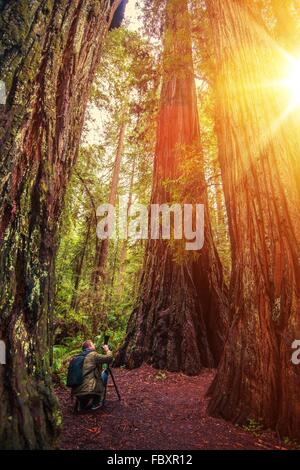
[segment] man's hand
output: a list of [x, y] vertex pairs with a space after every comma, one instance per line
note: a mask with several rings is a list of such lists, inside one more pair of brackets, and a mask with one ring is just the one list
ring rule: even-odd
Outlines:
[[104, 352], [107, 354], [110, 352], [108, 345], [106, 345], [106, 344], [102, 346]]

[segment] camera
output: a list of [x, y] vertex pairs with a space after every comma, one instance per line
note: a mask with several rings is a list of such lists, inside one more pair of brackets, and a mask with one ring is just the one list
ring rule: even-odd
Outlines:
[[104, 340], [103, 344], [106, 345], [108, 345], [109, 340], [110, 336], [108, 335], [104, 335]]

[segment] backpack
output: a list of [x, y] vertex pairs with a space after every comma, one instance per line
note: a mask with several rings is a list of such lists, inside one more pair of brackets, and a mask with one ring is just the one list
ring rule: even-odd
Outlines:
[[84, 351], [80, 354], [72, 358], [72, 360], [71, 360], [68, 368], [67, 381], [66, 385], [71, 388], [76, 387], [82, 384], [84, 379], [83, 372], [83, 367], [84, 361], [87, 355], [91, 352], [93, 351], [90, 350], [86, 350], [88, 351]]

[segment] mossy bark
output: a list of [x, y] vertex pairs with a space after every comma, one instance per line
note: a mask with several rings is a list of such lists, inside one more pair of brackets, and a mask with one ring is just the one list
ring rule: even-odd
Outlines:
[[6, 85], [7, 93], [6, 105], [1, 107], [0, 206], [0, 336], [7, 344], [7, 365], [0, 369], [0, 448], [29, 449], [46, 448], [51, 446], [56, 436], [60, 419], [56, 401], [51, 390], [48, 355], [49, 339], [48, 322], [52, 299], [53, 262], [57, 247], [57, 235], [65, 191], [77, 155], [87, 102], [94, 73], [101, 55], [101, 48], [111, 20], [111, 15], [120, 2], [114, 2], [112, 11], [109, 1], [87, 0], [59, 0], [31, 1], [20, 0], [2, 3], [0, 14], [1, 41], [0, 76]]

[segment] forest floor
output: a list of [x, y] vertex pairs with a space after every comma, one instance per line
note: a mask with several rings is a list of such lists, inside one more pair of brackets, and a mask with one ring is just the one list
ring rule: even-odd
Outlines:
[[265, 432], [255, 435], [242, 427], [238, 427], [219, 419], [209, 417], [206, 412], [207, 404], [206, 392], [213, 378], [214, 373], [207, 370], [197, 377], [189, 377], [182, 374], [158, 371], [148, 366], [144, 366], [136, 370], [114, 369], [113, 372], [122, 396], [122, 401], [118, 402], [112, 383], [108, 387], [107, 400], [103, 409], [93, 412], [86, 412], [74, 415], [69, 389], [58, 387], [56, 391], [61, 404], [64, 421], [60, 444], [60, 449], [73, 449], [140, 450], [144, 449], [157, 450], [227, 449], [254, 449], [258, 450], [273, 449], [285, 449], [273, 433]]

